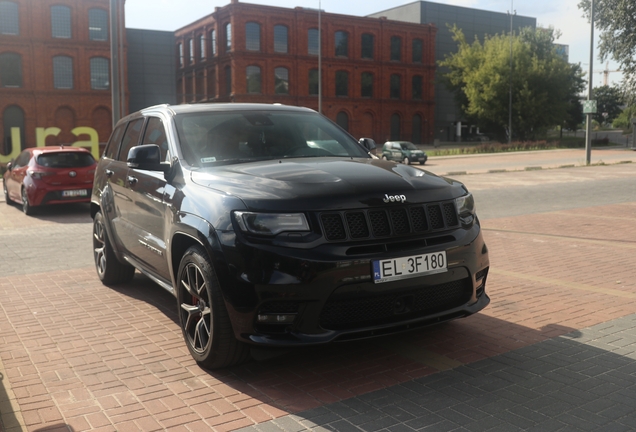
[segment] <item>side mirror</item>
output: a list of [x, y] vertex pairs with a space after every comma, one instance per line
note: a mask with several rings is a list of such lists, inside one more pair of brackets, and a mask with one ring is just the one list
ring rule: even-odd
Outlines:
[[11, 171], [13, 167], [13, 161], [11, 161], [7, 163], [6, 168], [7, 171]]
[[171, 166], [169, 163], [161, 163], [161, 151], [158, 145], [154, 144], [147, 144], [145, 145], [135, 146], [130, 149], [127, 158], [127, 164], [130, 168], [153, 171], [160, 171], [165, 173], [169, 171]]
[[374, 140], [370, 138], [361, 138], [360, 137], [359, 142], [366, 150], [372, 154], [376, 154], [376, 144]]

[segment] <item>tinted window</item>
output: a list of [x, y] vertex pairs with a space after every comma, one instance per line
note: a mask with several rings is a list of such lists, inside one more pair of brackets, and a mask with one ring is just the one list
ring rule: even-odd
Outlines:
[[22, 167], [27, 165], [30, 159], [30, 153], [27, 151], [23, 151], [16, 159], [14, 163], [14, 168]]
[[56, 5], [51, 7], [51, 15], [52, 37], [57, 38], [71, 38], [71, 11], [69, 7], [60, 5]]
[[161, 150], [161, 154], [162, 160], [167, 161], [168, 159], [168, 145], [167, 138], [164, 125], [161, 119], [157, 117], [150, 117], [147, 124], [142, 144], [155, 144], [159, 146]]
[[8, 1], [0, 1], [0, 34], [11, 35], [19, 35], [19, 11], [18, 4], [14, 2]]
[[118, 156], [118, 160], [123, 161], [127, 161], [128, 151], [134, 146], [139, 145], [139, 140], [144, 119], [139, 119], [131, 122], [128, 127], [123, 137], [122, 142], [121, 148]]
[[5, 87], [22, 87], [22, 68], [21, 55], [14, 53], [4, 53], [0, 55], [0, 86]]
[[288, 28], [283, 25], [276, 25], [274, 28], [274, 51], [281, 53], [288, 53]]
[[99, 9], [89, 9], [89, 40], [104, 41], [108, 40], [108, 14], [105, 10]]
[[43, 167], [58, 168], [75, 168], [91, 166], [95, 161], [93, 157], [90, 153], [76, 152], [57, 152], [53, 153], [49, 153], [38, 155], [36, 162]]
[[116, 158], [123, 133], [126, 127], [126, 124], [122, 124], [117, 127], [114, 131], [107, 145], [103, 156], [107, 158], [114, 159]]

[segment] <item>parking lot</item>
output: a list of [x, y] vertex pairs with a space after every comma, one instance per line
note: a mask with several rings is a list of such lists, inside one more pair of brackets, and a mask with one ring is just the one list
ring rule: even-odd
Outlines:
[[[633, 273], [636, 248], [636, 196], [611, 203], [590, 195], [577, 197], [582, 204], [498, 217], [494, 214], [481, 221], [492, 261], [486, 289], [493, 302], [481, 313], [465, 319], [391, 337], [284, 352], [258, 352], [258, 359], [231, 369], [211, 372], [200, 369], [188, 354], [177, 321], [175, 298], [138, 273], [133, 282], [110, 289], [99, 282], [92, 264], [91, 220], [84, 205], [44, 212], [32, 218], [24, 216], [17, 206], [0, 205], [0, 431], [154, 431], [246, 431], [355, 430], [384, 431], [439, 430], [636, 430], [636, 280]], [[636, 192], [636, 163], [580, 168], [576, 182], [609, 176]], [[495, 194], [506, 178], [522, 180], [514, 172], [461, 176], [469, 187]], [[563, 170], [521, 173], [530, 188], [567, 172]]]

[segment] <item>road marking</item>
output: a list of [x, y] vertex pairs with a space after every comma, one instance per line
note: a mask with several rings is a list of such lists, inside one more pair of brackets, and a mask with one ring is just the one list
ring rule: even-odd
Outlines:
[[544, 283], [548, 285], [554, 285], [572, 289], [614, 296], [617, 297], [632, 299], [636, 299], [636, 293], [622, 291], [613, 289], [594, 286], [544, 277], [536, 275], [532, 275], [515, 272], [499, 269], [490, 268], [489, 274], [493, 273], [499, 275], [536, 282]]

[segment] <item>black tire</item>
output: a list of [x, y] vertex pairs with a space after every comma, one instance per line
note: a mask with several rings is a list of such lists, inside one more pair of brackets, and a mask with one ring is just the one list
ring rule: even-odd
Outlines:
[[98, 276], [104, 285], [113, 285], [128, 282], [134, 278], [135, 268], [127, 263], [121, 263], [115, 255], [110, 244], [107, 233], [105, 229], [103, 216], [101, 212], [97, 212], [94, 218], [93, 225], [93, 252], [96, 269]]
[[11, 204], [11, 201], [9, 197], [8, 191], [6, 186], [6, 182], [3, 181], [3, 190], [5, 201], [6, 204], [9, 205]]
[[425, 161], [423, 161], [419, 162], [420, 165], [424, 165], [425, 163]]
[[215, 369], [243, 363], [249, 356], [249, 346], [235, 338], [231, 324], [214, 268], [206, 251], [200, 245], [190, 247], [184, 254], [179, 265], [177, 281], [177, 299], [180, 324], [186, 344], [192, 356], [202, 368]]
[[30, 204], [28, 200], [28, 196], [25, 189], [24, 186], [21, 190], [22, 210], [25, 215], [30, 216], [34, 214], [34, 209]]
[[410, 163], [410, 161], [408, 157], [404, 157], [403, 162], [405, 165], [409, 165]]

